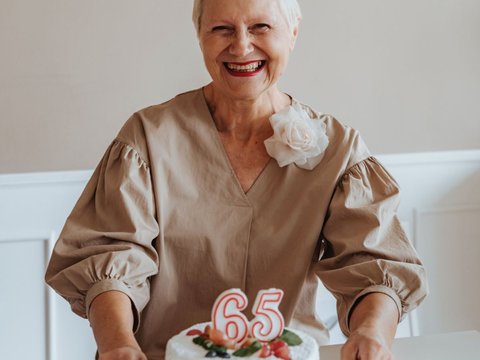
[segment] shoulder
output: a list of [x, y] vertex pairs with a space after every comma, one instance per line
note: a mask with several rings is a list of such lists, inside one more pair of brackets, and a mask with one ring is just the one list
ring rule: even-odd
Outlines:
[[310, 106], [295, 100], [307, 113], [309, 117], [315, 120], [319, 120], [324, 122], [327, 136], [329, 140], [329, 144], [325, 152], [325, 160], [328, 160], [340, 163], [346, 169], [370, 157], [371, 155], [359, 132], [355, 129], [343, 123], [335, 117], [333, 115], [321, 113]]
[[126, 121], [116, 136], [116, 141], [123, 143], [132, 147], [143, 157], [147, 159], [149, 141], [154, 138], [159, 139], [163, 136], [171, 136], [173, 132], [177, 132], [186, 126], [186, 122], [194, 116], [198, 116], [199, 110], [202, 106], [203, 96], [201, 89], [197, 89], [179, 94], [167, 101], [138, 110]]
[[167, 101], [141, 109], [134, 113], [121, 129], [118, 136], [127, 137], [132, 133], [137, 133], [141, 129], [145, 130], [149, 128], [159, 126], [163, 122], [174, 121], [178, 122], [183, 118], [193, 113], [198, 113], [199, 108], [202, 104], [203, 96], [201, 89], [194, 90], [182, 93]]
[[197, 113], [199, 108], [203, 105], [204, 100], [202, 90], [200, 89], [197, 89], [181, 93], [169, 100], [160, 104], [150, 106], [136, 112], [136, 114], [144, 123], [154, 123], [164, 121], [170, 117], [178, 117], [187, 116], [193, 113]]

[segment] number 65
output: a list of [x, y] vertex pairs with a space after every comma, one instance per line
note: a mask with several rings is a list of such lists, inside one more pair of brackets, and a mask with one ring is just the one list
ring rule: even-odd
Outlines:
[[276, 289], [260, 290], [258, 293], [252, 309], [254, 318], [250, 323], [241, 311], [245, 309], [248, 303], [246, 295], [239, 289], [231, 289], [222, 293], [217, 299], [212, 310], [212, 319], [213, 327], [223, 332], [229, 338], [234, 340], [238, 343], [242, 342], [249, 334], [261, 341], [269, 341], [274, 339], [282, 334], [284, 327], [284, 319], [278, 308], [284, 294], [282, 290]]

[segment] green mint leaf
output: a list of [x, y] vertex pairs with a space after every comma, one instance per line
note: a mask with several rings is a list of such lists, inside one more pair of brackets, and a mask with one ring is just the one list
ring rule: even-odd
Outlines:
[[258, 341], [254, 341], [250, 346], [238, 350], [233, 353], [233, 356], [242, 357], [247, 357], [252, 355], [258, 351], [261, 350], [262, 346]]
[[285, 329], [282, 334], [279, 338], [287, 343], [287, 345], [292, 346], [297, 346], [299, 345], [303, 342], [301, 338], [297, 335], [291, 331]]
[[194, 337], [192, 341], [196, 344], [203, 347], [206, 350], [211, 350], [214, 345], [214, 344], [210, 339], [206, 339], [206, 338], [202, 336]]
[[205, 338], [201, 337], [203, 336], [199, 336], [192, 339], [192, 340], [194, 343], [203, 347], [204, 341], [205, 343]]
[[211, 350], [212, 350], [218, 353], [225, 353], [227, 352], [227, 348], [223, 346], [215, 345], [214, 344], [211, 348]]

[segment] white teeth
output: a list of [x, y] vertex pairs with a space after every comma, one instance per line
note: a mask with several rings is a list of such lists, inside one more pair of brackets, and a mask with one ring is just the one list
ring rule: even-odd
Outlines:
[[227, 67], [232, 70], [236, 71], [245, 72], [253, 72], [257, 70], [262, 64], [262, 61], [256, 61], [258, 62], [254, 62], [247, 65], [239, 65], [230, 63], [226, 63]]

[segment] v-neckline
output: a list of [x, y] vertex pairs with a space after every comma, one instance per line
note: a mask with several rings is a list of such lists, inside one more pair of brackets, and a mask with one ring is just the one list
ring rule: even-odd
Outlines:
[[240, 192], [242, 197], [247, 201], [249, 201], [249, 198], [255, 188], [259, 187], [269, 169], [275, 161], [271, 156], [265, 164], [249, 188], [245, 191], [242, 186], [238, 176], [234, 169], [224, 145], [219, 134], [214, 120], [207, 103], [203, 89], [204, 88], [200, 88], [199, 90], [203, 105], [205, 111], [209, 120], [209, 127], [213, 134], [213, 136], [216, 146], [220, 151], [222, 155], [223, 161], [228, 168], [236, 188]]

